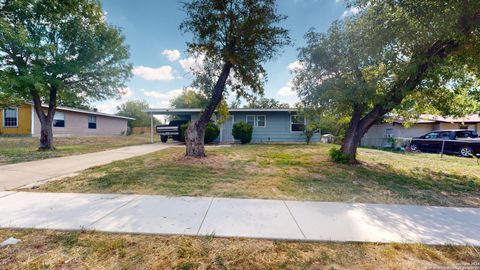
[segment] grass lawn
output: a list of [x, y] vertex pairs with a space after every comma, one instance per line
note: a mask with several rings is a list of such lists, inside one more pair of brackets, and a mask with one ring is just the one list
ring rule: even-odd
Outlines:
[[87, 170], [77, 176], [48, 183], [35, 191], [65, 192], [114, 193], [131, 193], [148, 194], [258, 198], [378, 203], [385, 203], [480, 207], [480, 167], [475, 160], [448, 156], [441, 157], [431, 154], [396, 153], [369, 149], [360, 149], [359, 154], [361, 165], [351, 166], [335, 164], [329, 161], [328, 150], [333, 146], [322, 144], [308, 145], [245, 145], [228, 147], [208, 148], [208, 158], [202, 159], [184, 158], [184, 148], [172, 148], [144, 156], [116, 162]]
[[88, 232], [68, 232], [21, 230], [0, 230], [0, 239], [5, 239], [12, 236], [21, 239], [21, 243], [0, 249], [0, 269], [7, 269], [376, 269], [380, 266], [384, 269], [424, 269], [478, 263], [479, 251], [472, 247], [434, 246], [404, 244], [328, 243], [301, 243], [246, 239], [232, 239], [205, 237], [166, 236], [111, 234]]
[[83, 137], [60, 137], [54, 138], [55, 151], [41, 152], [37, 151], [39, 142], [39, 138], [25, 137], [0, 137], [0, 165], [37, 160], [42, 159], [94, 152], [125, 146], [148, 143], [150, 142], [150, 138], [148, 134], [142, 135], [123, 136]]

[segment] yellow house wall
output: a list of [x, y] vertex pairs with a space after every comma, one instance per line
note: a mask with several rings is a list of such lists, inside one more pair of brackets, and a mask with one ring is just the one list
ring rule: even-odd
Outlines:
[[32, 131], [31, 129], [32, 117], [31, 105], [26, 104], [18, 106], [18, 127], [3, 127], [3, 106], [0, 106], [1, 110], [0, 111], [0, 135], [31, 135]]

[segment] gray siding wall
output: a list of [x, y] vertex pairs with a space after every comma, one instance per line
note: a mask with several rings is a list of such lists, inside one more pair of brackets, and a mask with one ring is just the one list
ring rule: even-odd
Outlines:
[[[234, 117], [235, 122], [246, 121], [246, 115], [266, 115], [266, 127], [254, 127], [253, 132], [252, 138], [252, 142], [256, 143], [269, 142], [305, 142], [305, 137], [302, 132], [290, 132], [290, 113], [286, 112], [244, 112], [240, 113], [234, 112], [236, 113], [231, 113]], [[316, 133], [312, 139], [312, 142], [320, 142], [320, 134]]]
[[[53, 127], [54, 136], [92, 136], [125, 135], [127, 130], [127, 119], [114, 118], [96, 115], [97, 129], [88, 129], [88, 114], [67, 111], [63, 111], [59, 110], [65, 114], [65, 127]], [[41, 128], [38, 117], [35, 113], [34, 130], [34, 136], [39, 136]]]

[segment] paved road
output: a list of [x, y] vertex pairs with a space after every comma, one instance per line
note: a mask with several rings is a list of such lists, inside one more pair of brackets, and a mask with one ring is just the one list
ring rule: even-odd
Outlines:
[[480, 246], [480, 208], [456, 208], [438, 207], [322, 202], [215, 198], [207, 197], [172, 197], [141, 195], [49, 193], [7, 192], [0, 192], [0, 228], [36, 228], [70, 230], [84, 229], [108, 232], [135, 233], [200, 235], [211, 235], [227, 237], [241, 237], [317, 241], [401, 242], [410, 243], [472, 245]]
[[86, 169], [95, 166], [107, 164], [114, 161], [121, 160], [154, 152], [167, 148], [169, 144], [147, 144], [143, 145], [131, 146], [116, 149], [79, 155], [47, 159], [22, 163], [0, 166], [0, 191], [5, 190], [9, 190], [63, 176], [69, 175]]

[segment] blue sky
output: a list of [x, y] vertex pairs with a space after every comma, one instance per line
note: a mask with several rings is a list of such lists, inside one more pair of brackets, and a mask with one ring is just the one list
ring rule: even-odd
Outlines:
[[[114, 113], [116, 106], [127, 100], [138, 99], [144, 99], [153, 107], [168, 107], [170, 99], [179, 94], [183, 88], [191, 84], [192, 76], [188, 71], [199, 66], [199, 61], [189, 57], [186, 53], [186, 42], [190, 40], [190, 34], [185, 34], [178, 30], [178, 26], [184, 17], [179, 1], [169, 0], [102, 0], [108, 22], [121, 28], [130, 50], [134, 76], [127, 84], [127, 89], [121, 90], [126, 94], [119, 100], [110, 100], [95, 104], [100, 111]], [[304, 45], [304, 33], [313, 26], [317, 31], [326, 31], [332, 22], [353, 11], [347, 10], [342, 0], [277, 0], [279, 12], [288, 16], [282, 25], [290, 31], [290, 35], [294, 44], [284, 49], [282, 54], [265, 65], [267, 71], [268, 81], [265, 87], [265, 97], [274, 98], [282, 102], [293, 104], [299, 98], [289, 89], [289, 82], [292, 77], [289, 70], [289, 65], [296, 61], [297, 53], [297, 48]]]

